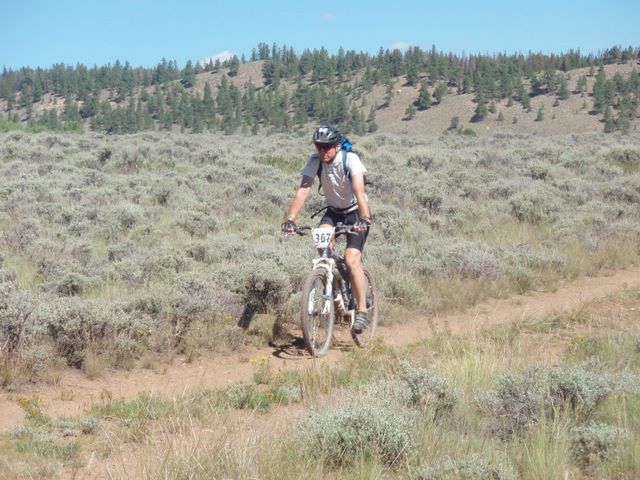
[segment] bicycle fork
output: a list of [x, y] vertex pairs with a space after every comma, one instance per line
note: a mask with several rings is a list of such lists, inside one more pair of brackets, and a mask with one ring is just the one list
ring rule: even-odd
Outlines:
[[[328, 315], [331, 311], [331, 306], [333, 299], [333, 259], [324, 258], [313, 259], [313, 270], [320, 268], [325, 270], [326, 274], [326, 281], [324, 291], [322, 294], [322, 309], [320, 313], [322, 315]], [[310, 296], [308, 304], [308, 310], [309, 314], [314, 314], [314, 309], [315, 300], [314, 296]]]

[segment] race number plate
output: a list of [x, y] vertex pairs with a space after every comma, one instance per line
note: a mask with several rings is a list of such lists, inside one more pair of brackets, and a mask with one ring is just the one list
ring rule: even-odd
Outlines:
[[321, 228], [316, 228], [312, 229], [312, 236], [317, 248], [326, 248], [331, 240], [334, 234], [335, 228], [333, 227], [325, 227]]

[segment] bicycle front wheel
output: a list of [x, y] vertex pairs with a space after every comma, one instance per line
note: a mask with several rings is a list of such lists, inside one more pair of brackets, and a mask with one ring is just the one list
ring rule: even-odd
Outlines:
[[303, 289], [301, 309], [301, 323], [305, 346], [308, 352], [315, 357], [320, 357], [325, 355], [329, 349], [333, 330], [335, 315], [332, 298], [327, 298], [327, 272], [323, 269], [315, 269], [306, 278]]
[[375, 336], [378, 323], [379, 313], [377, 291], [371, 274], [365, 267], [364, 271], [367, 282], [366, 298], [369, 326], [362, 334], [357, 335], [353, 333], [352, 334], [353, 339], [359, 347], [366, 347]]

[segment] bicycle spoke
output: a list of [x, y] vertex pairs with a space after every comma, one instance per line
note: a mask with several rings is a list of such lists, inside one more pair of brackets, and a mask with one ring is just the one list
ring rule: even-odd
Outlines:
[[307, 277], [303, 294], [303, 309], [302, 324], [305, 343], [310, 353], [315, 356], [322, 356], [326, 353], [330, 345], [331, 337], [333, 326], [333, 305], [331, 299], [325, 299], [326, 284], [327, 280], [325, 271], [315, 270]]

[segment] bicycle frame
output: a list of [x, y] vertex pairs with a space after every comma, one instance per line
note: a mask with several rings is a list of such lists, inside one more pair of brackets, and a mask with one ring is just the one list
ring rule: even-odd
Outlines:
[[[343, 263], [343, 259], [333, 251], [333, 245], [335, 242], [336, 233], [350, 233], [352, 228], [339, 224], [334, 230], [326, 246], [322, 247], [320, 255], [312, 260], [312, 270], [319, 269], [325, 269], [327, 276], [327, 285], [323, 296], [324, 304], [322, 313], [326, 314], [330, 311], [331, 303], [334, 299], [333, 285], [334, 286], [335, 273], [338, 269], [338, 262]], [[349, 279], [340, 274], [339, 293], [343, 296], [344, 310], [349, 318], [351, 327], [355, 319], [355, 310], [348, 308], [351, 301], [351, 293], [347, 287]]]

